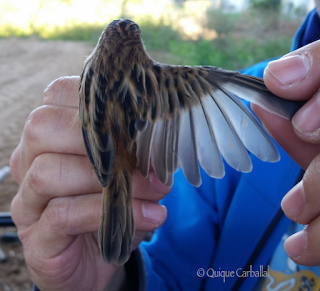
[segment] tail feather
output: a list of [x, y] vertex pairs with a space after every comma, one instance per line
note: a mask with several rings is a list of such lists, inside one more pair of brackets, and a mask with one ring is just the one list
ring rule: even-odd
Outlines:
[[133, 213], [131, 201], [131, 188], [132, 174], [127, 172], [120, 172], [112, 175], [108, 185], [103, 190], [103, 202], [99, 233], [99, 245], [102, 257], [108, 263], [115, 263], [122, 266], [130, 257], [132, 240], [134, 235], [134, 228]]

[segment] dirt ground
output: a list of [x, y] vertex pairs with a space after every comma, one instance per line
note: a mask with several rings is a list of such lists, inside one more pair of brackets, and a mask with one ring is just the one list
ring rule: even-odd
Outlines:
[[[32, 110], [42, 105], [42, 94], [47, 85], [52, 81], [57, 78], [64, 75], [80, 75], [83, 62], [86, 56], [92, 51], [93, 47], [81, 42], [42, 41], [34, 38], [26, 39], [20, 39], [12, 38], [10, 39], [0, 39], [0, 151], [0, 168], [9, 165], [9, 160], [13, 151], [18, 144], [22, 133], [25, 121]], [[20, 244], [6, 244], [0, 242], [0, 246], [7, 256], [7, 263], [0, 263], [0, 290], [9, 291], [14, 291], [31, 290], [32, 285], [28, 277], [24, 262], [22, 249]], [[14, 181], [10, 174], [0, 185], [0, 211], [10, 211], [10, 202], [18, 190], [18, 186]], [[0, 229], [0, 233], [6, 231], [15, 231], [15, 227], [14, 228]]]

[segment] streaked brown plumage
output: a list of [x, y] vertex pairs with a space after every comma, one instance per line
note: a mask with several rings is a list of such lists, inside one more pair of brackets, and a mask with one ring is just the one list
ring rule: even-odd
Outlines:
[[99, 234], [99, 245], [103, 259], [110, 263], [124, 264], [130, 256], [132, 239], [134, 235], [134, 224], [132, 212], [132, 174], [137, 165], [144, 176], [148, 176], [150, 159], [156, 175], [162, 183], [171, 186], [173, 182], [173, 174], [180, 165], [186, 177], [193, 186], [201, 185], [201, 180], [198, 162], [210, 177], [223, 178], [224, 168], [220, 152], [229, 165], [242, 172], [251, 172], [252, 166], [247, 149], [264, 161], [276, 162], [280, 159], [279, 153], [270, 138], [250, 111], [236, 96], [243, 98], [285, 118], [290, 118], [301, 104], [283, 100], [275, 96], [267, 90], [262, 79], [212, 67], [171, 66], [155, 62], [146, 53], [138, 25], [129, 20], [115, 20], [105, 28], [95, 49], [85, 62], [79, 88], [79, 110], [85, 144], [89, 158], [103, 187], [103, 206]]

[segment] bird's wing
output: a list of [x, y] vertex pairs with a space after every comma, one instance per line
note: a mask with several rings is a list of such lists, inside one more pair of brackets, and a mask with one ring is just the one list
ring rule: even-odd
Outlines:
[[[102, 186], [104, 187], [108, 184], [114, 161], [115, 155], [113, 143], [109, 134], [100, 131], [94, 130], [93, 126], [96, 127], [101, 127], [97, 122], [103, 122], [103, 115], [105, 111], [105, 101], [103, 101], [103, 96], [94, 98], [90, 97], [90, 94], [96, 94], [102, 90], [98, 90], [93, 86], [106, 86], [103, 84], [92, 82], [94, 72], [90, 66], [86, 66], [80, 80], [79, 95], [79, 111], [82, 128], [82, 131], [85, 147], [90, 161]], [[93, 106], [94, 110], [95, 121], [90, 120], [89, 106]]]
[[[195, 186], [201, 186], [201, 178], [199, 168], [199, 163], [209, 176], [216, 178], [222, 178], [225, 172], [221, 155], [230, 166], [241, 172], [248, 172], [252, 171], [252, 164], [247, 149], [263, 161], [275, 162], [279, 160], [280, 156], [276, 147], [267, 133], [249, 109], [238, 97], [245, 99], [285, 118], [290, 118], [300, 105], [277, 97], [267, 90], [262, 79], [245, 75], [235, 72], [222, 70], [212, 67], [179, 67], [167, 66], [155, 63], [152, 68], [146, 69], [146, 91], [151, 105], [145, 119], [137, 119], [135, 125], [137, 132], [136, 138], [137, 146], [137, 158], [140, 171], [146, 178], [148, 174], [151, 161], [155, 173], [159, 180], [168, 186], [173, 186], [173, 174], [180, 165], [184, 174], [190, 183]], [[140, 122], [143, 126], [139, 127]]]
[[281, 98], [271, 93], [265, 86], [263, 79], [253, 76], [242, 74], [238, 72], [225, 70], [213, 67], [202, 67], [209, 72], [208, 73], [207, 79], [209, 83], [215, 83], [220, 86], [220, 88], [232, 94], [252, 103], [256, 104], [270, 112], [286, 119], [291, 119], [295, 112], [306, 102], [298, 101], [292, 101]]

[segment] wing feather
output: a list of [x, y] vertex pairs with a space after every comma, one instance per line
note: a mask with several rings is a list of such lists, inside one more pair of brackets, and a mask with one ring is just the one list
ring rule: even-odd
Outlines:
[[195, 131], [194, 114], [192, 110], [186, 110], [181, 114], [180, 121], [179, 131], [178, 146], [178, 158], [183, 172], [186, 178], [187, 178], [191, 185], [198, 187], [201, 185], [201, 179], [199, 167], [198, 163], [197, 152], [196, 135]]
[[154, 132], [155, 124], [149, 121], [147, 123], [146, 129], [143, 131], [139, 131], [137, 135], [137, 152], [136, 154], [140, 171], [144, 177], [148, 177], [150, 164], [151, 147], [154, 134]]
[[219, 105], [223, 110], [230, 120], [238, 135], [245, 147], [262, 161], [275, 162], [280, 161], [280, 156], [278, 151], [276, 147], [270, 137], [267, 133], [262, 127], [258, 121], [251, 112], [241, 100], [231, 94], [225, 93], [221, 91], [215, 95], [215, 99]]
[[[104, 138], [108, 140], [105, 148], [100, 148], [103, 143], [96, 135], [95, 133], [88, 134], [86, 130], [82, 128], [82, 132], [85, 145], [88, 157], [93, 166], [97, 176], [99, 180], [103, 187], [104, 187], [108, 184], [114, 161], [115, 155], [114, 149], [113, 147], [111, 138], [102, 135], [101, 138]], [[97, 150], [93, 150], [94, 147]]]
[[168, 149], [169, 131], [169, 121], [165, 119], [159, 121], [155, 124], [154, 137], [152, 143], [151, 162], [155, 173], [158, 178], [163, 184], [167, 183], [168, 172], [167, 163], [167, 159], [169, 148]]
[[216, 91], [212, 97], [213, 98], [203, 98], [204, 109], [209, 117], [210, 115], [209, 121], [210, 125], [213, 129], [217, 143], [219, 149], [226, 162], [232, 167], [237, 170], [243, 172], [249, 172], [252, 170], [252, 166], [250, 158], [248, 153], [236, 132], [225, 108], [219, 106], [219, 104], [216, 100], [217, 96], [222, 93], [220, 91]]
[[[222, 178], [225, 174], [224, 170], [224, 166], [216, 140], [214, 132], [210, 118], [212, 118], [212, 114], [208, 113], [203, 106], [204, 104], [202, 99], [201, 101], [201, 106], [197, 106], [192, 109], [194, 116], [194, 121], [196, 130], [197, 152], [199, 161], [201, 166], [204, 170], [210, 177], [217, 178]], [[211, 98], [210, 96], [204, 98]]]
[[[99, 95], [95, 94], [98, 90], [94, 87], [98, 85], [93, 81], [94, 73], [91, 67], [86, 65], [80, 81], [79, 90], [79, 112], [82, 128], [82, 133], [85, 146], [89, 159], [93, 166], [99, 180], [103, 187], [104, 187], [108, 184], [113, 166], [115, 157], [115, 153], [112, 140], [109, 134], [101, 132], [97, 133], [90, 125], [94, 119], [98, 120], [97, 115], [103, 115], [105, 105], [105, 101], [103, 101]], [[95, 116], [91, 116], [89, 112], [94, 112]], [[96, 108], [90, 111], [90, 107]]]
[[208, 78], [211, 82], [218, 83], [220, 87], [226, 91], [243, 99], [250, 102], [258, 105], [268, 111], [286, 119], [291, 119], [296, 111], [306, 102], [296, 101], [291, 101], [280, 98], [270, 92], [266, 87], [262, 79], [257, 77], [247, 75], [236, 72], [220, 69], [212, 67], [209, 67], [209, 73]]
[[178, 158], [178, 149], [179, 141], [178, 139], [179, 135], [179, 131], [180, 117], [179, 115], [172, 118], [169, 122], [169, 130], [168, 143], [167, 164], [167, 180], [165, 184], [167, 187], [171, 187], [173, 184], [173, 175], [178, 168], [179, 167]]
[[[148, 118], [147, 123], [142, 123], [137, 119], [135, 126], [138, 131], [137, 140], [137, 159], [140, 170], [144, 177], [148, 177], [150, 158], [156, 175], [160, 181], [169, 187], [173, 185], [173, 174], [180, 165], [183, 173], [191, 184], [198, 187], [201, 183], [199, 163], [208, 175], [215, 178], [222, 178], [224, 174], [224, 164], [221, 157], [233, 168], [242, 172], [249, 172], [253, 169], [248, 150], [263, 161], [275, 162], [280, 159], [279, 153], [271, 138], [253, 114], [238, 97], [248, 100], [276, 114], [289, 119], [302, 104], [298, 102], [292, 102], [281, 99], [269, 92], [262, 79], [211, 67], [173, 67], [156, 63], [153, 77], [158, 79], [160, 94], [148, 96], [151, 100], [162, 98], [159, 102], [152, 101], [153, 107], [142, 114]], [[159, 104], [166, 105], [155, 109]], [[153, 115], [151, 110], [159, 113]]]

